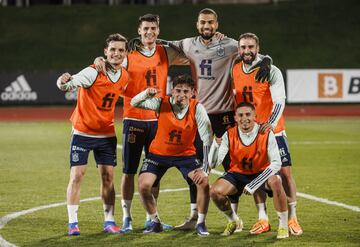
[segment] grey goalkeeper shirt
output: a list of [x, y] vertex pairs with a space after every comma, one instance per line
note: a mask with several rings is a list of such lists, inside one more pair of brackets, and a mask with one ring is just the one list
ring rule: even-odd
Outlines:
[[203, 44], [200, 35], [196, 37], [188, 38], [178, 41], [173, 41], [172, 43], [180, 48], [189, 59], [193, 78], [196, 83], [197, 93], [197, 99], [205, 108], [208, 114], [215, 114], [222, 113], [234, 110], [235, 102], [232, 92], [232, 87], [230, 75], [230, 71], [233, 60], [237, 54], [237, 41], [227, 37], [221, 40], [214, 37], [211, 40], [208, 45]]

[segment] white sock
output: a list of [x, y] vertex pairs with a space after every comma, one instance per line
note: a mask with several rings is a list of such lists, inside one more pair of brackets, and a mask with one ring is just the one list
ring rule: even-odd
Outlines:
[[206, 214], [198, 213], [197, 225], [198, 224], [205, 222]]
[[256, 206], [258, 210], [258, 219], [263, 219], [268, 220], [268, 217], [266, 208], [266, 204], [264, 203], [258, 203], [260, 204], [256, 204]]
[[239, 219], [236, 213], [231, 209], [230, 209], [226, 211], [222, 211], [227, 219], [228, 219], [229, 222], [233, 222], [239, 220]]
[[283, 211], [285, 212], [277, 212], [277, 213], [279, 220], [279, 229], [280, 227], [285, 228], [287, 229], [288, 227], [288, 211]]
[[231, 207], [235, 214], [237, 214], [238, 207], [238, 203], [231, 203]]
[[146, 221], [152, 220], [151, 219], [151, 218], [150, 214], [146, 213]]
[[131, 219], [131, 208], [132, 200], [123, 200], [122, 198], [121, 202], [123, 213], [123, 221], [126, 217], [130, 217]]
[[68, 215], [68, 217], [69, 223], [73, 223], [78, 222], [78, 211], [79, 205], [67, 205]]
[[296, 201], [288, 203], [289, 217], [290, 218], [297, 218], [296, 212], [296, 208], [297, 202]]
[[104, 220], [107, 221], [115, 222], [114, 215], [114, 205], [111, 205], [103, 204], [104, 214]]
[[198, 214], [197, 205], [196, 203], [191, 203], [190, 206], [190, 219], [194, 219], [198, 218]]
[[155, 222], [158, 222], [159, 224], [160, 220], [160, 219], [157, 212], [153, 213], [155, 214], [149, 214], [150, 219]]

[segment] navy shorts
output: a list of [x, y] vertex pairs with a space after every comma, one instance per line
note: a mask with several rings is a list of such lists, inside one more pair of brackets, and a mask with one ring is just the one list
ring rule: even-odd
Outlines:
[[116, 150], [117, 146], [117, 137], [100, 138], [96, 138], [77, 135], [73, 133], [70, 146], [70, 162], [71, 166], [84, 165], [88, 163], [88, 159], [89, 153], [92, 149], [94, 156], [97, 165], [101, 164], [102, 165], [109, 165], [116, 166], [117, 162]]
[[[218, 178], [220, 179], [224, 179], [228, 181], [232, 184], [234, 185], [237, 190], [237, 192], [238, 193], [234, 194], [239, 196], [242, 194], [243, 190], [246, 185], [254, 180], [260, 173], [256, 174], [247, 175], [233, 172], [225, 172], [222, 177]], [[265, 188], [265, 183], [263, 183], [259, 188], [267, 193], [269, 197], [272, 197], [273, 196], [272, 191]]]
[[[226, 131], [228, 129], [231, 127], [235, 126], [234, 113], [234, 111], [230, 111], [228, 112], [216, 114], [208, 114], [211, 124], [213, 132], [214, 133], [216, 137], [220, 138]], [[197, 156], [199, 160], [203, 160], [203, 143], [200, 137], [198, 131], [196, 136], [195, 143], [195, 144]], [[223, 165], [226, 172], [229, 168], [230, 160], [230, 157], [228, 153], [224, 158]]]
[[279, 152], [281, 157], [282, 167], [290, 166], [292, 165], [291, 161], [290, 150], [289, 152], [288, 141], [286, 135], [282, 135], [280, 136], [275, 136], [276, 138], [277, 143], [279, 148]]
[[198, 168], [202, 167], [202, 165], [195, 155], [193, 156], [163, 156], [155, 155], [150, 153], [144, 161], [139, 174], [147, 172], [155, 174], [158, 182], [170, 167], [176, 167], [182, 174], [185, 180], [188, 181], [188, 174], [192, 171]]
[[143, 149], [145, 150], [145, 158], [148, 153], [150, 145], [156, 134], [157, 128], [157, 121], [145, 121], [127, 120], [123, 120], [123, 139], [122, 143], [123, 147], [122, 157], [123, 161], [123, 173], [128, 174], [136, 174], [138, 169]]

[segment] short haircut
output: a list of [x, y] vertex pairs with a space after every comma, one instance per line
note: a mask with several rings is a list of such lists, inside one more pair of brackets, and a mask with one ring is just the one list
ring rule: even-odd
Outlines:
[[218, 19], [218, 15], [217, 14], [214, 10], [209, 8], [204, 8], [206, 9], [202, 9], [199, 13], [198, 16], [200, 16], [200, 14], [213, 14], [215, 16], [216, 20]]
[[254, 112], [255, 110], [255, 108], [253, 104], [249, 102], [242, 102], [240, 103], [236, 106], [236, 110], [243, 107], [248, 107], [252, 109]]
[[189, 87], [193, 89], [195, 86], [194, 80], [193, 80], [191, 76], [187, 74], [182, 74], [184, 75], [179, 75], [175, 77], [174, 78], [172, 84], [172, 88], [174, 88], [178, 85], [181, 84], [185, 84], [189, 86]]
[[126, 38], [120, 34], [118, 33], [114, 33], [116, 34], [110, 34], [107, 38], [105, 42], [105, 48], [107, 48], [108, 47], [110, 42], [114, 41], [118, 41], [125, 42], [125, 47], [127, 47], [127, 42], [128, 42]]
[[155, 15], [149, 13], [139, 17], [138, 22], [138, 27], [140, 27], [141, 23], [147, 21], [145, 22], [149, 22], [156, 23], [158, 27], [160, 23], [160, 19], [158, 15]]
[[240, 35], [238, 41], [239, 39], [239, 43], [241, 39], [245, 39], [250, 38], [255, 40], [258, 47], [259, 45], [259, 39], [257, 35], [253, 33], [247, 32], [249, 33], [244, 33]]

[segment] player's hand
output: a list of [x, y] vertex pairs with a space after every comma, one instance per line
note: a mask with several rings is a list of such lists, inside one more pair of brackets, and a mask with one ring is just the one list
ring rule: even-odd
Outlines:
[[273, 128], [271, 124], [267, 123], [264, 123], [260, 124], [259, 132], [260, 134], [264, 134], [272, 130], [273, 130]]
[[262, 83], [266, 81], [269, 81], [270, 77], [271, 62], [271, 58], [267, 56], [264, 57], [264, 58], [251, 68], [254, 68], [252, 69], [259, 67], [259, 69], [256, 75], [255, 76], [255, 80]]
[[193, 178], [192, 179], [195, 184], [200, 184], [206, 181], [207, 181], [207, 177], [202, 168], [196, 168], [198, 169], [194, 170], [193, 174]]
[[219, 32], [215, 32], [214, 36], [215, 36], [216, 39], [222, 40], [227, 36], [224, 34]]
[[156, 94], [160, 93], [160, 90], [156, 88], [148, 88], [147, 91], [147, 95], [152, 98], [153, 96], [154, 98]]
[[102, 73], [106, 74], [106, 66], [105, 59], [102, 57], [98, 57], [94, 60], [95, 68], [98, 72], [104, 72]]
[[67, 73], [62, 74], [60, 78], [61, 85], [65, 85], [66, 83], [72, 79], [72, 77], [69, 73], [65, 72]]
[[138, 50], [141, 46], [141, 41], [140, 37], [136, 37], [128, 41], [127, 46], [127, 48], [129, 52], [132, 51]]

